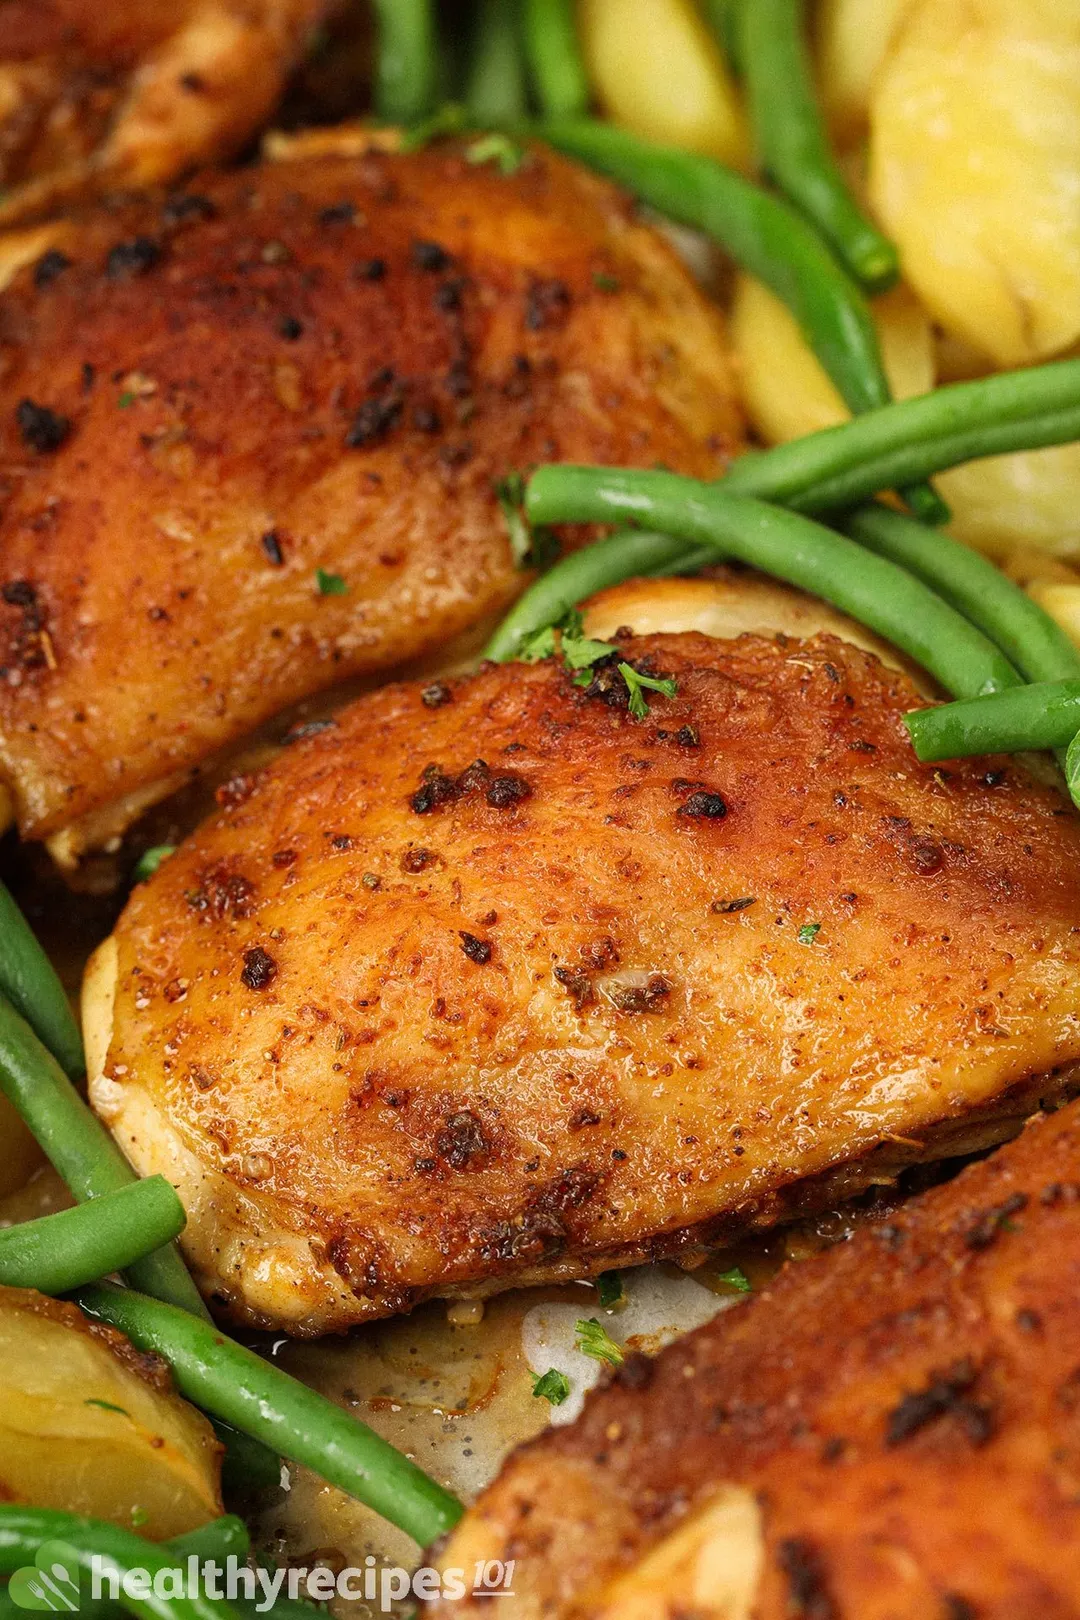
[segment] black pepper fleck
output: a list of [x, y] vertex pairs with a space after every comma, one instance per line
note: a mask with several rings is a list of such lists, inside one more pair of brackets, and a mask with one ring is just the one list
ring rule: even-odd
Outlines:
[[422, 271], [438, 273], [446, 270], [452, 262], [450, 254], [439, 244], [430, 240], [418, 239], [412, 243], [411, 255], [414, 266]]
[[459, 930], [459, 935], [464, 953], [471, 961], [479, 965], [485, 965], [490, 962], [492, 954], [492, 944], [481, 939], [467, 931]]
[[265, 532], [261, 538], [261, 546], [270, 563], [276, 566], [281, 566], [284, 561], [284, 556], [279, 533], [272, 529]]
[[244, 967], [241, 973], [241, 981], [247, 987], [253, 990], [261, 990], [271, 983], [277, 972], [277, 962], [261, 947], [255, 947], [244, 952]]
[[358, 448], [380, 443], [389, 435], [401, 413], [402, 405], [398, 398], [368, 400], [357, 412], [345, 436], [345, 445], [350, 448]]
[[24, 397], [19, 403], [15, 412], [17, 424], [22, 438], [27, 445], [41, 453], [55, 451], [65, 442], [71, 432], [71, 422], [69, 418]]
[[124, 279], [144, 274], [157, 265], [161, 258], [161, 247], [151, 237], [139, 236], [130, 241], [117, 244], [110, 252], [106, 261], [106, 274], [113, 279]]
[[47, 286], [66, 270], [73, 263], [68, 256], [56, 249], [50, 249], [39, 258], [34, 266], [33, 277], [35, 285], [39, 288]]
[[721, 819], [727, 815], [727, 804], [719, 793], [704, 791], [697, 791], [690, 796], [677, 812], [679, 816], [698, 819]]

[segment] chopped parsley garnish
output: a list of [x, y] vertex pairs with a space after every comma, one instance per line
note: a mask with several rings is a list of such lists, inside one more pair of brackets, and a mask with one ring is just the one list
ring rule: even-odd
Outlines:
[[504, 134], [495, 132], [484, 136], [470, 144], [465, 151], [466, 160], [470, 165], [479, 166], [491, 162], [497, 163], [501, 174], [506, 177], [512, 176], [521, 168], [526, 156], [525, 149]]
[[161, 845], [149, 848], [141, 855], [133, 870], [133, 882], [138, 883], [144, 882], [155, 873], [160, 865], [175, 852], [176, 845]]
[[83, 1401], [88, 1406], [96, 1407], [108, 1411], [118, 1413], [126, 1417], [130, 1417], [129, 1412], [123, 1407], [102, 1399], [96, 1398], [88, 1398]]
[[535, 1398], [544, 1398], [553, 1406], [561, 1405], [568, 1397], [570, 1392], [570, 1382], [566, 1375], [557, 1369], [551, 1368], [533, 1380], [532, 1393]]
[[400, 138], [400, 151], [413, 152], [421, 150], [438, 137], [461, 132], [465, 128], [467, 121], [466, 109], [458, 103], [446, 103], [427, 118], [405, 128]]
[[329, 572], [320, 567], [316, 569], [315, 576], [319, 594], [325, 596], [340, 596], [348, 593], [348, 587], [343, 577], [336, 573]]
[[135, 1528], [139, 1528], [149, 1522], [150, 1515], [147, 1509], [141, 1506], [136, 1506], [131, 1509], [130, 1518], [131, 1525]]
[[805, 923], [798, 929], [798, 942], [803, 945], [809, 946], [813, 945], [821, 929], [821, 923]]
[[603, 271], [596, 271], [593, 275], [593, 283], [597, 290], [610, 294], [614, 294], [620, 291], [620, 283], [617, 277]]
[[752, 1285], [742, 1269], [736, 1266], [725, 1272], [717, 1274], [716, 1280], [734, 1289], [740, 1293], [752, 1293]]
[[117, 403], [119, 408], [126, 409], [130, 407], [135, 403], [136, 397], [135, 393], [131, 391], [124, 391], [118, 396]]
[[[535, 632], [524, 640], [518, 655], [523, 662], [535, 662], [559, 654], [573, 675], [574, 684], [583, 688], [590, 686], [593, 678], [589, 672], [594, 665], [619, 652], [614, 644], [584, 636], [582, 614], [575, 608], [570, 608], [558, 621]], [[618, 669], [629, 691], [629, 712], [636, 719], [646, 719], [649, 712], [644, 690], [655, 691], [672, 698], [677, 694], [677, 681], [673, 678], [656, 678], [640, 673], [627, 663], [619, 662]]]
[[625, 1293], [621, 1274], [615, 1270], [599, 1274], [594, 1280], [600, 1304], [604, 1309], [611, 1309], [622, 1303], [625, 1298]]
[[677, 682], [672, 678], [656, 679], [639, 673], [629, 663], [621, 662], [618, 668], [626, 682], [630, 695], [629, 710], [633, 717], [640, 720], [647, 718], [649, 711], [647, 701], [644, 695], [645, 690], [654, 691], [673, 699], [677, 692]]
[[579, 1319], [575, 1327], [575, 1348], [593, 1359], [606, 1362], [614, 1366], [620, 1366], [624, 1359], [623, 1351], [608, 1334], [597, 1318]]

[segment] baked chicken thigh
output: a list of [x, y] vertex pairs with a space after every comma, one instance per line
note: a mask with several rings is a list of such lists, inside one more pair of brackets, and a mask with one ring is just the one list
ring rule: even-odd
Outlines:
[[[471, 1571], [490, 1559], [513, 1560], [514, 1613], [522, 1620], [880, 1620], [1071, 1620], [1080, 1610], [1080, 1290], [1080, 1104], [1030, 1125], [1020, 1139], [822, 1257], [790, 1265], [766, 1292], [673, 1345], [655, 1361], [631, 1357], [571, 1428], [553, 1429], [515, 1454], [455, 1531], [438, 1562]], [[486, 1615], [491, 1603], [469, 1598], [424, 1609], [431, 1615]]]
[[[458, 681], [396, 684], [362, 699], [256, 776], [227, 784], [219, 811], [137, 891], [91, 968], [85, 1001], [93, 1103], [139, 1171], [169, 1176], [189, 1211], [183, 1243], [202, 1287], [237, 1320], [308, 1335], [408, 1308], [421, 1299], [585, 1275], [644, 1258], [691, 1258], [705, 1248], [894, 1174], [905, 1162], [998, 1140], [1041, 1099], [1070, 1089], [1080, 1057], [1080, 826], [1058, 795], [1010, 763], [973, 760], [942, 771], [917, 764], [901, 718], [920, 698], [908, 677], [836, 635], [722, 640], [687, 630], [637, 637], [627, 631], [584, 688], [557, 661], [488, 667]], [[678, 686], [635, 719], [620, 665]], [[679, 618], [710, 614], [717, 586], [678, 584]]]
[[0, 204], [0, 228], [28, 222], [95, 192], [169, 182], [198, 165], [232, 156], [259, 131], [274, 109], [289, 73], [302, 57], [321, 18], [331, 10], [330, 0], [5, 0], [0, 7], [0, 182], [6, 190]]
[[741, 441], [721, 319], [664, 242], [608, 184], [539, 149], [511, 176], [446, 145], [413, 155], [318, 156], [200, 178], [184, 194], [114, 204], [53, 225], [49, 244], [0, 299], [0, 771], [24, 837], [48, 839], [62, 861], [105, 842], [219, 751], [311, 693], [431, 651], [503, 610], [529, 577], [515, 562], [495, 488], [510, 472], [555, 459], [667, 465], [698, 475], [719, 474]]

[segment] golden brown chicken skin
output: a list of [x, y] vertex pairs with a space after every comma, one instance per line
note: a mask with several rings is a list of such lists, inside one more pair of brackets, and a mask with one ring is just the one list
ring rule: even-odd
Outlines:
[[[673, 1345], [654, 1362], [632, 1356], [572, 1427], [552, 1430], [515, 1454], [453, 1535], [438, 1562], [472, 1572], [477, 1560], [514, 1559], [514, 1613], [527, 1620], [908, 1620], [1071, 1620], [1080, 1610], [1080, 1349], [1080, 1113], [1074, 1104], [1029, 1126], [1019, 1140], [821, 1258], [789, 1265], [767, 1292]], [[429, 1614], [486, 1614], [490, 1603], [431, 1604]]]
[[283, 162], [200, 181], [180, 197], [102, 209], [56, 229], [52, 246], [0, 301], [0, 758], [24, 836], [62, 838], [61, 858], [109, 837], [211, 755], [302, 697], [433, 649], [500, 611], [523, 586], [494, 488], [510, 471], [553, 459], [668, 465], [699, 475], [719, 472], [741, 440], [721, 321], [656, 232], [634, 222], [628, 203], [605, 183], [542, 151], [510, 177], [446, 147], [413, 155]]
[[1009, 1132], [1008, 1122], [1071, 1083], [1080, 1053], [1080, 826], [1058, 797], [1010, 764], [976, 761], [938, 772], [916, 763], [900, 717], [918, 700], [908, 678], [837, 638], [718, 641], [693, 633], [623, 640], [623, 658], [678, 683], [676, 697], [654, 696], [646, 721], [629, 716], [623, 679], [610, 667], [585, 691], [552, 663], [491, 667], [451, 684], [402, 684], [362, 699], [263, 773], [227, 787], [220, 810], [133, 897], [91, 975], [87, 1000], [93, 1103], [140, 1172], [162, 1171], [178, 1185], [190, 1218], [182, 1241], [202, 1286], [239, 1319], [311, 1334], [405, 1308], [422, 1298], [593, 1273], [631, 1259], [682, 1256], [889, 1174], [908, 1160]]
[[0, 7], [0, 182], [6, 189], [0, 204], [0, 227], [28, 222], [95, 191], [168, 182], [202, 163], [230, 157], [252, 138], [273, 112], [290, 70], [302, 59], [319, 21], [332, 9], [329, 0], [5, 0]]

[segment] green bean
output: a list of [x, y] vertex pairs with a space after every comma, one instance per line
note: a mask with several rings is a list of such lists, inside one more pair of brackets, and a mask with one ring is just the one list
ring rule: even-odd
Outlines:
[[179, 1390], [195, 1403], [258, 1438], [373, 1508], [424, 1546], [457, 1522], [463, 1505], [382, 1438], [321, 1395], [188, 1313], [131, 1291], [101, 1284], [79, 1290], [74, 1297], [88, 1315], [118, 1327], [139, 1348], [155, 1352], [169, 1363]]
[[855, 511], [845, 522], [846, 531], [866, 547], [914, 573], [993, 640], [1027, 680], [1043, 682], [1080, 678], [1080, 652], [1059, 625], [1032, 599], [987, 558], [936, 530], [931, 530], [886, 507], [873, 504]]
[[169, 1539], [165, 1545], [179, 1561], [193, 1556], [202, 1561], [215, 1560], [222, 1563], [230, 1556], [236, 1557], [239, 1563], [246, 1560], [250, 1550], [250, 1536], [244, 1521], [236, 1515], [227, 1514]]
[[[138, 1179], [121, 1152], [32, 1029], [4, 997], [0, 996], [0, 1086], [80, 1204], [134, 1183]], [[205, 1317], [205, 1308], [173, 1243], [135, 1261], [128, 1269], [131, 1278], [147, 1291]]]
[[553, 117], [574, 117], [585, 113], [590, 99], [588, 80], [580, 52], [572, 0], [524, 0], [524, 39], [530, 74], [537, 100], [544, 114]]
[[159, 1175], [117, 1189], [85, 1204], [0, 1230], [0, 1285], [37, 1289], [45, 1294], [58, 1294], [128, 1267], [176, 1238], [185, 1225], [185, 1210], [171, 1185]]
[[1026, 685], [1004, 692], [914, 711], [905, 717], [919, 759], [928, 762], [983, 754], [1008, 753], [1064, 747], [1080, 732], [1080, 677], [1067, 680]]
[[[620, 182], [666, 216], [710, 235], [745, 269], [765, 283], [791, 310], [804, 336], [854, 415], [886, 405], [891, 397], [875, 325], [860, 288], [836, 260], [813, 226], [788, 204], [702, 155], [657, 144], [597, 120], [547, 120], [540, 132], [546, 141]], [[916, 496], [919, 514], [942, 522], [949, 513], [935, 495]]]
[[476, 18], [473, 34], [472, 55], [465, 95], [469, 115], [480, 127], [518, 124], [524, 115], [527, 105], [525, 69], [522, 47], [518, 0], [477, 0]]
[[[650, 518], [663, 533], [697, 546], [713, 545], [719, 557], [733, 557], [812, 593], [848, 613], [915, 658], [950, 692], [965, 696], [1006, 689], [1020, 680], [1002, 653], [982, 633], [906, 571], [870, 553], [851, 540], [792, 512], [667, 473], [637, 474], [650, 482]], [[580, 509], [568, 500], [558, 514], [561, 521], [580, 521]], [[569, 560], [576, 564], [582, 552]]]
[[438, 51], [433, 0], [374, 0], [378, 27], [375, 93], [375, 106], [378, 117], [386, 122], [408, 124], [421, 119], [431, 111], [435, 100], [438, 77]]
[[738, 0], [703, 0], [703, 10], [720, 44], [732, 72], [741, 74], [741, 64], [739, 56], [738, 23]]
[[86, 1071], [81, 1037], [66, 994], [56, 973], [9, 891], [0, 882], [0, 990], [27, 1021], [70, 1077], [76, 1080]]
[[814, 91], [810, 58], [805, 37], [805, 0], [742, 0], [736, 11], [740, 63], [747, 89], [752, 124], [763, 164], [782, 192], [818, 226], [852, 274], [871, 292], [883, 291], [897, 280], [900, 262], [895, 248], [862, 213], [851, 194], [834, 159]]
[[[73, 1555], [80, 1574], [90, 1575], [96, 1567], [105, 1579], [111, 1574], [119, 1578], [119, 1603], [139, 1620], [237, 1620], [236, 1611], [227, 1602], [199, 1593], [181, 1597], [157, 1596], [149, 1585], [143, 1588], [147, 1596], [133, 1597], [123, 1587], [123, 1578], [129, 1571], [142, 1570], [152, 1579], [158, 1572], [175, 1569], [175, 1557], [166, 1546], [155, 1544], [110, 1523], [53, 1510], [8, 1505], [0, 1506], [0, 1572], [12, 1573], [26, 1565], [32, 1566], [40, 1546], [53, 1541], [61, 1541], [65, 1554]], [[77, 1607], [77, 1601], [56, 1603], [58, 1609]], [[46, 1601], [41, 1608], [54, 1606]]]

